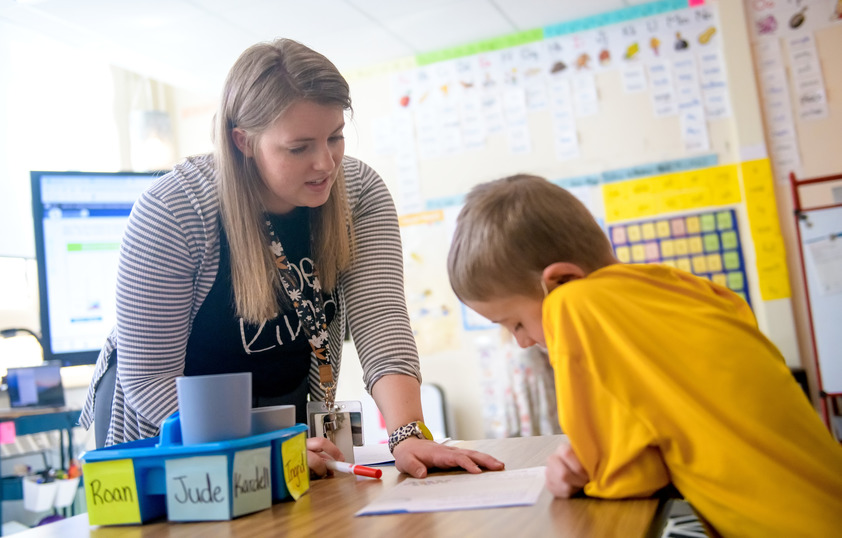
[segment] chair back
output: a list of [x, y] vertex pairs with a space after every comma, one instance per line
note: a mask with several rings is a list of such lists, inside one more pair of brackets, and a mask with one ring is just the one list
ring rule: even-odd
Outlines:
[[107, 435], [111, 420], [112, 405], [115, 391], [117, 367], [116, 366], [116, 350], [110, 363], [95, 389], [94, 410], [94, 424], [96, 448], [104, 448]]

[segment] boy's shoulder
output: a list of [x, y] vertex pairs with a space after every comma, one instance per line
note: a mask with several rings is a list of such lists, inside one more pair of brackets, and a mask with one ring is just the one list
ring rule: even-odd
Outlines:
[[687, 272], [663, 264], [631, 264], [615, 263], [603, 267], [590, 273], [584, 280], [599, 287], [616, 286], [621, 289], [627, 286], [654, 286], [658, 287], [675, 285], [697, 287], [705, 289], [713, 287], [722, 288], [711, 281]]
[[630, 290], [637, 286], [658, 286], [680, 278], [673, 268], [664, 265], [648, 264], [632, 264], [614, 263], [603, 267], [591, 272], [585, 278], [570, 282], [577, 284], [570, 289], [578, 288], [578, 291], [591, 293], [608, 290], [622, 294], [624, 290]]
[[570, 282], [561, 287], [562, 291], [558, 299], [574, 309], [589, 309], [608, 307], [617, 310], [624, 310], [626, 305], [634, 304], [635, 309], [659, 309], [667, 305], [677, 309], [686, 308], [685, 313], [701, 310], [707, 312], [711, 309], [722, 312], [728, 312], [742, 321], [757, 325], [749, 305], [736, 293], [707, 279], [666, 265], [656, 264], [629, 264], [615, 263], [591, 272], [587, 277]]
[[545, 301], [569, 309], [580, 311], [598, 309], [605, 304], [625, 301], [625, 297], [633, 294], [631, 283], [645, 278], [646, 271], [637, 266], [616, 263], [609, 265], [593, 271], [583, 278], [572, 280], [555, 289]]

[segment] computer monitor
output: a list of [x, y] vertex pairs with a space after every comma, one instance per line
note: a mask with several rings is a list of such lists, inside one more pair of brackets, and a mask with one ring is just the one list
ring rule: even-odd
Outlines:
[[65, 366], [94, 363], [106, 337], [116, 322], [116, 279], [120, 244], [133, 204], [161, 173], [100, 173], [31, 171], [33, 217], [39, 285], [41, 334], [45, 361], [58, 361]]
[[7, 373], [6, 380], [8, 388], [10, 407], [15, 408], [44, 407], [61, 407], [65, 405], [65, 398], [59, 365], [46, 365], [31, 367], [9, 368]]

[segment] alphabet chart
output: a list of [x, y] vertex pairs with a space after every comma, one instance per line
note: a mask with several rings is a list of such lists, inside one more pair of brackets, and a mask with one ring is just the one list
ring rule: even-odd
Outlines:
[[609, 226], [609, 236], [618, 260], [624, 263], [659, 263], [680, 269], [708, 279], [734, 291], [750, 304], [745, 264], [734, 210], [717, 210], [664, 218], [629, 222]]

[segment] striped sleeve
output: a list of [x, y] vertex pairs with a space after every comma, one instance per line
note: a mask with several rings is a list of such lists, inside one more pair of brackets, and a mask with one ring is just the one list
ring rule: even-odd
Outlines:
[[345, 158], [345, 171], [356, 241], [355, 257], [351, 268], [342, 275], [341, 284], [343, 288], [351, 333], [361, 361], [365, 386], [369, 392], [380, 377], [390, 374], [404, 374], [421, 380], [419, 359], [408, 316], [404, 285], [402, 244], [396, 211], [391, 195], [381, 177], [371, 168], [355, 159]]
[[127, 413], [138, 423], [124, 426], [126, 430], [155, 431], [162, 421], [177, 409], [175, 378], [183, 374], [186, 347], [196, 304], [196, 287], [209, 288], [213, 281], [213, 274], [206, 278], [197, 278], [204, 261], [208, 235], [201, 205], [187, 187], [190, 181], [163, 181], [146, 192], [134, 206], [122, 243], [117, 283], [117, 338], [118, 376]]

